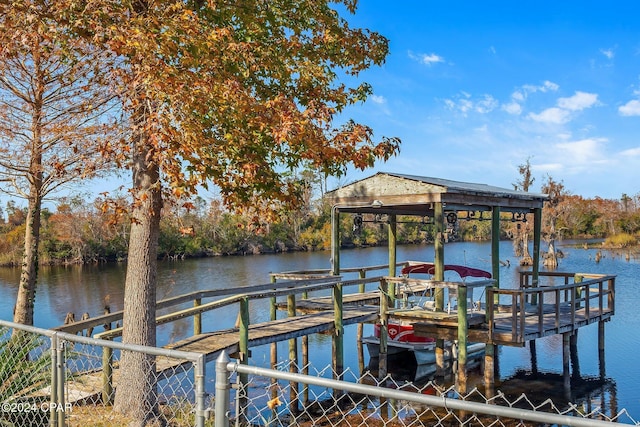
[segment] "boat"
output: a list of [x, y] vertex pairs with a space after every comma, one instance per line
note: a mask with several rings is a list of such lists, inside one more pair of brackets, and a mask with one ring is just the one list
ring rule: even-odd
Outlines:
[[[389, 337], [387, 343], [387, 355], [395, 355], [406, 352], [411, 352], [417, 365], [426, 365], [435, 364], [435, 348], [436, 344], [435, 339], [427, 337], [416, 337], [413, 333], [413, 328], [409, 325], [389, 324]], [[380, 341], [379, 337], [380, 325], [374, 325], [375, 332], [373, 336], [363, 338], [362, 341], [366, 346], [371, 358], [379, 358]], [[467, 358], [470, 359], [484, 355], [485, 343], [474, 343], [467, 346]], [[457, 350], [456, 343], [445, 341], [444, 358], [445, 362], [452, 361], [457, 359]], [[401, 331], [393, 334], [393, 339], [391, 331], [397, 331]], [[394, 338], [401, 334], [400, 339]]]
[[[387, 328], [388, 333], [387, 346], [387, 355], [393, 355], [408, 351], [413, 353], [417, 365], [435, 364], [435, 339], [430, 337], [415, 336], [412, 324], [394, 321], [389, 321]], [[454, 271], [464, 280], [468, 277], [491, 278], [491, 273], [479, 269], [458, 265], [446, 264], [443, 271]], [[433, 275], [435, 271], [434, 263], [410, 262], [401, 270], [401, 274], [405, 276], [419, 273]], [[366, 345], [371, 357], [376, 359], [379, 355], [380, 338], [380, 324], [374, 324], [374, 336], [362, 338], [362, 342]], [[467, 345], [467, 357], [471, 358], [484, 354], [485, 344], [481, 343]], [[454, 343], [446, 342], [444, 352], [445, 361], [455, 360], [458, 356]], [[432, 305], [427, 308], [427, 304], [422, 304], [423, 309], [433, 309]]]

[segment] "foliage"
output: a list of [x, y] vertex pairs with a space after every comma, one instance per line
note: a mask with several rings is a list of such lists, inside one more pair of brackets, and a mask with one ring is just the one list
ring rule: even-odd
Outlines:
[[[218, 199], [208, 201], [196, 199], [193, 203], [195, 209], [187, 210], [176, 205], [166, 208], [162, 218], [158, 254], [159, 259], [252, 253], [266, 253], [297, 250], [328, 250], [331, 244], [330, 209], [311, 199], [306, 213], [298, 222], [290, 220], [297, 214], [283, 214], [276, 221], [264, 223], [260, 229], [253, 226], [249, 217], [229, 212]], [[127, 216], [119, 216], [112, 211], [103, 209], [104, 201], [101, 197], [90, 203], [77, 198], [63, 201], [53, 213], [43, 209], [43, 235], [41, 245], [41, 262], [46, 264], [109, 262], [127, 259], [129, 222]], [[610, 229], [620, 230], [631, 236], [640, 233], [640, 210], [633, 204], [625, 211], [622, 203], [614, 200], [588, 199], [568, 194], [562, 202], [562, 215], [556, 220], [563, 238], [581, 238], [606, 237]], [[19, 265], [23, 248], [24, 224], [12, 225], [21, 221], [0, 223], [0, 265], [9, 266]], [[343, 244], [348, 245], [385, 245], [387, 240], [386, 228], [368, 218], [363, 225], [363, 235], [353, 236], [353, 217], [343, 215]], [[397, 241], [401, 244], [433, 242], [433, 226], [411, 217], [398, 217]], [[466, 240], [489, 240], [491, 236], [490, 221], [466, 221], [464, 217], [458, 221], [457, 239]], [[514, 238], [509, 233], [511, 222], [503, 223], [504, 238]], [[77, 229], [77, 239], [73, 245], [66, 230]], [[193, 235], [183, 235], [179, 230], [193, 227]], [[13, 203], [6, 211], [19, 212]]]
[[638, 243], [638, 237], [625, 233], [620, 233], [609, 237], [605, 241], [605, 246], [615, 248], [625, 248], [637, 245]]

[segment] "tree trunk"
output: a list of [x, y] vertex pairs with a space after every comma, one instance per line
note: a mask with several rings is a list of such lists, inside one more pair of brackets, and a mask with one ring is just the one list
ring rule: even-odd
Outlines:
[[[33, 321], [38, 265], [38, 248], [40, 237], [41, 205], [40, 199], [37, 195], [30, 197], [26, 221], [24, 250], [20, 280], [14, 313], [14, 322], [29, 325], [33, 325]], [[32, 186], [32, 194], [40, 192]]]
[[[162, 200], [159, 179], [159, 168], [154, 159], [154, 148], [145, 134], [135, 149], [133, 161], [133, 184], [135, 198], [132, 213], [132, 220], [125, 287], [123, 329], [123, 343], [151, 346], [156, 346], [155, 305], [156, 301], [157, 251]], [[121, 376], [117, 388], [114, 409], [119, 412], [135, 420], [135, 425], [143, 425], [157, 414], [156, 370], [154, 357], [128, 351], [123, 353], [120, 364]]]

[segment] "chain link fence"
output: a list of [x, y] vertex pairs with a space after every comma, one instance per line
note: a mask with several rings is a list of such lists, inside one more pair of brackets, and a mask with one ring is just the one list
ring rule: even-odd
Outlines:
[[240, 426], [393, 426], [530, 426], [537, 425], [586, 426], [610, 426], [616, 424], [638, 424], [625, 410], [607, 415], [606, 408], [595, 406], [591, 400], [557, 406], [552, 400], [535, 401], [523, 394], [519, 396], [507, 396], [499, 392], [489, 397], [476, 388], [461, 396], [453, 386], [444, 388], [433, 381], [417, 387], [414, 383], [397, 382], [389, 376], [381, 380], [368, 373], [359, 376], [350, 371], [343, 373], [341, 382], [331, 378], [336, 375], [328, 368], [318, 371], [306, 365], [305, 370], [314, 371], [312, 375], [297, 374], [298, 368], [286, 363], [273, 370], [232, 363], [223, 355], [216, 361], [216, 397], [215, 418], [225, 417], [217, 426], [235, 425]]
[[[638, 425], [625, 409], [605, 408], [606, 401], [590, 398], [558, 405], [550, 399], [537, 400], [525, 395], [496, 393], [490, 396], [476, 389], [461, 396], [454, 387], [444, 387], [434, 382], [421, 385], [395, 380], [390, 376], [380, 379], [368, 373], [361, 375], [347, 369], [337, 381], [330, 367], [318, 370], [310, 366], [300, 367], [310, 375], [301, 374], [298, 367], [286, 362], [269, 369], [230, 362], [226, 354], [221, 355], [215, 366], [215, 392], [208, 395], [205, 387], [207, 378], [204, 355], [157, 348], [136, 346], [36, 328], [0, 321], [0, 426], [118, 426], [141, 425], [113, 408], [116, 391], [121, 382], [120, 367], [124, 351], [146, 355], [148, 371], [156, 373], [147, 377], [154, 389], [153, 400], [142, 424], [152, 426], [301, 426], [514, 426], [548, 425], [587, 426]], [[209, 372], [209, 386], [213, 381], [213, 372]]]
[[[143, 407], [144, 424], [154, 426], [204, 426], [206, 417], [205, 368], [205, 356], [198, 354], [150, 347], [136, 346], [36, 328], [0, 321], [0, 426], [79, 426], [106, 426], [139, 425], [138, 421], [114, 409], [115, 392], [119, 384], [125, 380], [119, 373], [123, 351], [136, 355], [144, 355], [142, 369], [149, 388], [152, 392], [149, 405]], [[125, 401], [124, 408], [134, 406]]]

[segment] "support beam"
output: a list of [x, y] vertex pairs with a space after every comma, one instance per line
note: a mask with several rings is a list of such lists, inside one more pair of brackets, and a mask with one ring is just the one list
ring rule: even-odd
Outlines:
[[534, 229], [533, 252], [532, 256], [533, 258], [533, 266], [532, 270], [533, 274], [531, 287], [537, 287], [539, 283], [540, 256], [540, 252], [542, 221], [542, 208], [535, 208], [534, 211]]
[[[444, 205], [440, 202], [434, 204], [434, 214], [435, 238], [434, 244], [435, 258], [434, 260], [435, 270], [433, 279], [437, 281], [443, 281], [444, 279], [444, 216]], [[436, 361], [436, 376], [444, 376], [445, 372], [444, 369], [445, 365], [444, 356], [444, 339], [436, 339], [435, 355]], [[435, 306], [437, 311], [443, 311], [444, 307], [444, 289], [441, 287], [437, 287], [434, 292]]]
[[340, 213], [338, 208], [339, 207], [335, 206], [332, 208], [331, 215], [332, 238], [331, 245], [331, 267], [333, 275], [340, 275]]
[[458, 284], [457, 301], [458, 338], [458, 392], [464, 395], [467, 391], [467, 340], [468, 330], [467, 307], [467, 287], [463, 284]]
[[[389, 263], [389, 276], [394, 277], [396, 276], [397, 250], [397, 229], [396, 214], [391, 214], [387, 217], [389, 218], [388, 231], [388, 241]], [[389, 285], [389, 294], [391, 298], [391, 302], [390, 303], [391, 307], [395, 307], [396, 291], [396, 286], [394, 282]]]
[[[492, 209], [492, 220], [491, 245], [492, 277], [495, 281], [494, 287], [499, 289], [500, 263], [499, 253], [500, 237], [500, 217], [501, 211], [500, 207], [497, 206]], [[497, 293], [494, 297], [494, 304], [497, 309], [499, 302]]]

